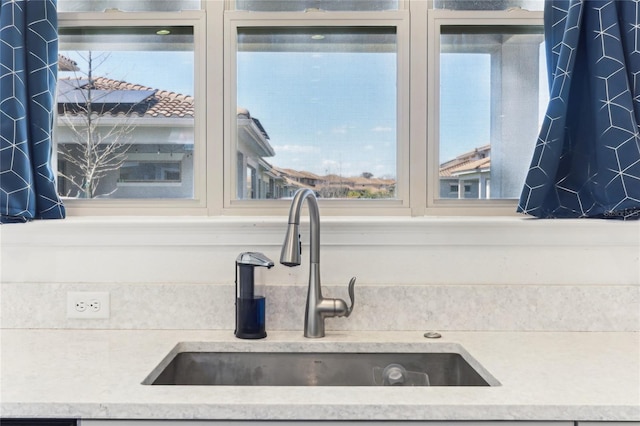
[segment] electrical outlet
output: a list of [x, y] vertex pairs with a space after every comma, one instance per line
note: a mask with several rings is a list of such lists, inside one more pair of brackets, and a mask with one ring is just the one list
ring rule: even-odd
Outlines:
[[67, 318], [92, 319], [108, 319], [110, 314], [109, 292], [97, 292], [83, 291], [81, 292], [67, 292]]

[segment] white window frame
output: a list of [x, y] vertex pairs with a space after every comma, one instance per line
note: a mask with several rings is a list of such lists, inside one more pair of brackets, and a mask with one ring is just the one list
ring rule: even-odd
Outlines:
[[[205, 96], [195, 96], [194, 103], [194, 198], [190, 199], [93, 199], [89, 200], [65, 198], [64, 203], [69, 215], [173, 215], [177, 214], [188, 215], [199, 215], [206, 214], [206, 159], [207, 149], [205, 141], [206, 127], [205, 128], [206, 104]], [[107, 12], [62, 12], [58, 14], [58, 28], [91, 27], [128, 27], [189, 26], [194, 28], [194, 94], [204, 93], [206, 68], [205, 52], [206, 40], [206, 15], [204, 11], [162, 12], [130, 12], [111, 11]]]
[[[409, 118], [407, 112], [409, 93], [409, 15], [407, 11], [364, 12], [262, 12], [228, 11], [225, 15], [225, 79], [224, 86], [227, 90], [225, 94], [225, 133], [224, 137], [226, 150], [224, 169], [228, 171], [225, 176], [236, 176], [236, 113], [237, 109], [236, 90], [236, 61], [238, 28], [257, 27], [271, 27], [275, 28], [292, 27], [395, 27], [397, 40], [397, 109], [396, 113], [397, 131], [396, 137], [397, 147], [397, 199], [383, 200], [347, 200], [319, 199], [323, 214], [340, 215], [388, 215], [409, 214], [410, 203], [409, 190], [409, 171], [406, 165], [409, 161], [408, 131], [409, 127]], [[285, 200], [239, 200], [234, 196], [237, 192], [234, 179], [226, 179], [224, 183], [224, 211], [241, 214], [272, 213], [285, 215], [291, 201]]]
[[59, 27], [189, 25], [194, 27], [195, 85], [194, 198], [189, 200], [163, 199], [97, 199], [87, 200], [65, 199], [68, 215], [200, 215], [215, 216], [228, 215], [257, 216], [286, 214], [290, 205], [287, 200], [240, 200], [236, 198], [235, 181], [237, 164], [235, 147], [236, 133], [236, 98], [235, 65], [237, 28], [255, 26], [395, 26], [397, 30], [397, 80], [397, 199], [383, 200], [319, 200], [323, 215], [346, 216], [425, 216], [441, 215], [476, 216], [516, 215], [517, 200], [463, 200], [438, 198], [439, 170], [439, 56], [440, 26], [448, 25], [543, 25], [543, 12], [519, 10], [499, 11], [455, 11], [430, 9], [430, 2], [423, 0], [400, 0], [398, 11], [355, 12], [252, 12], [231, 10], [233, 2], [203, 0], [203, 10], [175, 12], [105, 12], [59, 13]]
[[427, 204], [426, 215], [474, 215], [478, 216], [499, 215], [516, 215], [517, 199], [445, 199], [439, 198], [439, 174], [440, 84], [440, 38], [442, 26], [456, 25], [461, 26], [534, 26], [538, 27], [543, 25], [543, 11], [516, 10], [500, 11], [458, 11], [434, 9], [428, 11], [428, 57], [429, 63], [428, 74], [430, 75], [427, 92], [429, 93], [427, 106], [428, 116], [428, 151], [427, 156], [429, 160], [426, 165], [428, 173], [426, 179], [428, 183], [427, 192]]

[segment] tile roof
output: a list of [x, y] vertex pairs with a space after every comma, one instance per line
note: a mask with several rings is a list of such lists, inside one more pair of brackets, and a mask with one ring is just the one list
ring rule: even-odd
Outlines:
[[313, 173], [306, 171], [300, 171], [292, 169], [284, 168], [279, 168], [274, 166], [273, 168], [282, 175], [293, 178], [298, 179], [303, 179], [301, 178], [316, 180], [320, 180], [321, 177]]
[[359, 185], [372, 186], [372, 185], [383, 186], [391, 185], [395, 183], [395, 179], [385, 179], [374, 177], [369, 178], [362, 176], [352, 176], [348, 177], [331, 174], [325, 176], [319, 177], [322, 181], [331, 184], [345, 184], [355, 186]]
[[439, 176], [452, 176], [467, 172], [481, 171], [489, 169], [491, 162], [489, 157], [481, 158], [481, 159], [466, 161], [446, 169], [442, 169]]
[[77, 62], [63, 55], [59, 54], [58, 55], [58, 67], [59, 71], [79, 71], [79, 68]]
[[[317, 190], [322, 190], [322, 188], [335, 187], [337, 186], [355, 190], [366, 188], [376, 191], [384, 187], [394, 186], [395, 179], [368, 178], [361, 176], [354, 176], [350, 177], [340, 176], [333, 174], [322, 176], [310, 172], [272, 166], [271, 170], [275, 172], [289, 184], [292, 186], [305, 187]], [[301, 179], [308, 179], [311, 183], [312, 187], [308, 186], [305, 182], [301, 182]]]
[[442, 177], [449, 177], [457, 175], [461, 173], [486, 170], [490, 168], [490, 145], [486, 145], [462, 154], [454, 159], [441, 164], [439, 174]]
[[[117, 91], [127, 92], [140, 91], [150, 93], [142, 101], [136, 102], [135, 106], [124, 108], [104, 108], [102, 113], [114, 116], [134, 115], [148, 117], [179, 117], [194, 118], [194, 97], [164, 90], [158, 90], [145, 86], [107, 78], [103, 77], [96, 77], [93, 82], [93, 90], [112, 92]], [[73, 78], [60, 79], [59, 90], [63, 87], [69, 87], [69, 84], [65, 84], [65, 81], [85, 82], [85, 85], [87, 81]], [[80, 85], [79, 89], [83, 89], [86, 86]]]

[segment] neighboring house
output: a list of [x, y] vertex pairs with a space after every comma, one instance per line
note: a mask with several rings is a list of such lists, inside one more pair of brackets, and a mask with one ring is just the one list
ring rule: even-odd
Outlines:
[[269, 141], [269, 136], [258, 119], [252, 117], [247, 109], [237, 108], [237, 195], [237, 199], [268, 199], [279, 198], [283, 195], [281, 189], [283, 181], [278, 175], [273, 172], [273, 167], [263, 158], [275, 156], [275, 152]]
[[[127, 129], [120, 137], [125, 144], [121, 149], [124, 160], [121, 166], [110, 171], [100, 182], [95, 194], [112, 198], [192, 198], [194, 191], [194, 101], [193, 97], [101, 77], [94, 78], [91, 87], [87, 78], [62, 77], [58, 81], [57, 103], [59, 117], [56, 138], [59, 148], [74, 150], [80, 158], [82, 153], [79, 147], [86, 135], [82, 130], [86, 128], [87, 99], [91, 93], [91, 108], [94, 112], [93, 125], [97, 136], [104, 140], [105, 144], [112, 142], [114, 130], [117, 126]], [[237, 108], [237, 168], [238, 178], [237, 199], [274, 199], [291, 197], [298, 188], [314, 187], [319, 178], [312, 173], [278, 169], [265, 160], [275, 155], [266, 131], [258, 119], [252, 117], [247, 109]], [[82, 174], [74, 164], [59, 157], [58, 169], [63, 175], [82, 180]], [[82, 197], [81, 191], [67, 179], [59, 178], [59, 191], [63, 196]], [[63, 71], [77, 71], [77, 64], [65, 57], [60, 63]]]
[[[194, 97], [102, 77], [95, 78], [90, 88], [88, 79], [68, 77], [61, 77], [58, 81], [57, 101], [59, 118], [56, 134], [57, 144], [63, 149], [70, 149], [79, 156], [83, 155], [79, 147], [86, 135], [87, 119], [87, 96], [91, 90], [91, 108], [94, 112], [93, 125], [95, 134], [108, 144], [117, 136], [124, 145], [120, 150], [124, 158], [121, 166], [110, 171], [100, 182], [96, 194], [113, 198], [192, 198], [194, 193]], [[263, 159], [274, 155], [274, 151], [269, 142], [267, 133], [257, 119], [251, 118], [248, 111], [238, 109], [238, 172], [244, 175], [248, 171], [249, 179], [247, 186], [239, 185], [238, 198], [280, 198], [287, 183], [284, 179], [271, 171], [272, 167]], [[81, 180], [82, 174], [76, 165], [59, 157], [58, 170], [66, 176]], [[83, 195], [68, 179], [60, 178], [58, 183], [59, 191], [63, 196], [78, 197]], [[70, 59], [60, 56], [60, 71], [77, 71], [77, 64]], [[120, 133], [113, 131], [118, 125], [125, 130]]]
[[58, 70], [62, 72], [67, 71], [80, 71], [80, 68], [78, 66], [77, 62], [63, 55], [58, 54]]
[[[56, 139], [58, 145], [68, 149], [75, 149], [81, 155], [79, 148], [87, 128], [86, 112], [88, 91], [91, 90], [91, 107], [94, 112], [93, 130], [106, 144], [114, 142], [114, 138], [120, 138], [119, 143], [126, 145], [120, 150], [126, 158], [120, 167], [110, 172], [100, 181], [96, 195], [107, 195], [111, 198], [189, 198], [193, 196], [194, 104], [193, 97], [101, 77], [93, 79], [93, 84], [90, 88], [88, 79], [67, 77], [58, 79], [58, 112], [59, 116]], [[58, 170], [66, 176], [78, 176], [79, 172], [73, 163], [58, 159]], [[68, 179], [61, 178], [59, 182], [59, 193], [68, 196], [80, 196]]]
[[290, 196], [299, 188], [307, 188], [312, 190], [319, 196], [323, 198], [366, 197], [372, 197], [378, 194], [383, 194], [388, 197], [393, 197], [395, 190], [395, 179], [385, 179], [361, 176], [357, 177], [346, 177], [333, 174], [322, 176], [306, 171], [301, 171], [290, 169], [282, 169], [274, 166], [272, 170], [284, 180], [283, 189], [284, 196]]
[[[194, 193], [194, 97], [102, 77], [91, 79], [77, 77], [79, 69], [77, 62], [59, 54], [59, 72], [57, 100], [59, 116], [56, 137], [59, 152], [65, 150], [72, 153], [73, 158], [81, 159], [84, 154], [80, 147], [87, 140], [87, 126], [92, 128], [93, 135], [103, 146], [113, 142], [118, 145], [120, 160], [100, 181], [94, 193], [98, 197], [121, 198], [192, 198]], [[361, 177], [319, 176], [311, 172], [277, 168], [266, 160], [275, 155], [267, 132], [258, 119], [254, 118], [247, 109], [237, 108], [237, 199], [274, 199], [291, 197], [300, 188], [311, 188], [321, 197], [368, 196], [379, 194], [393, 194], [396, 180]], [[69, 178], [78, 184], [84, 177], [78, 165], [58, 153], [58, 169], [62, 176], [58, 181], [59, 192], [64, 196], [75, 197], [87, 196]], [[94, 114], [88, 125], [87, 112], [89, 105]]]
[[320, 193], [329, 196], [345, 196], [353, 198], [374, 198], [380, 196], [387, 198], [392, 198], [395, 193], [395, 179], [387, 179], [377, 178], [363, 174], [362, 176], [348, 177], [333, 175], [329, 175], [321, 177], [321, 185]]
[[483, 199], [490, 198], [490, 171], [491, 167], [490, 152], [490, 145], [486, 145], [460, 155], [455, 158], [440, 165], [440, 198], [479, 198]]
[[294, 185], [296, 186], [308, 188], [315, 188], [322, 181], [321, 177], [313, 173], [306, 171], [299, 171], [292, 169], [287, 169], [274, 167], [275, 171], [281, 176], [287, 179]]
[[[95, 114], [96, 132], [106, 136], [118, 124], [128, 128], [122, 165], [103, 178], [96, 193], [113, 198], [192, 198], [194, 193], [194, 97], [102, 77], [94, 78], [91, 89], [93, 110]], [[321, 176], [310, 172], [281, 168], [271, 165], [266, 159], [275, 155], [268, 134], [258, 119], [254, 118], [247, 109], [237, 108], [237, 199], [275, 199], [291, 197], [299, 187], [311, 189], [323, 198], [393, 196], [395, 192], [395, 179], [384, 179], [367, 176], [349, 177], [334, 175]], [[490, 145], [485, 145], [440, 165], [440, 198], [490, 198]], [[80, 78], [62, 77], [58, 81], [58, 124], [56, 138], [58, 144], [72, 149], [79, 144], [77, 129], [86, 124], [86, 102], [89, 80]], [[82, 196], [67, 179], [59, 179], [59, 193], [73, 197]], [[58, 168], [65, 176], [77, 176], [78, 172], [70, 162], [58, 159]], [[59, 61], [60, 71], [78, 71], [75, 61], [61, 56]]]
[[289, 169], [285, 169], [273, 166], [272, 171], [281, 181], [279, 182], [281, 198], [289, 198], [293, 196], [298, 189], [302, 188], [311, 189], [319, 196], [316, 186], [320, 177], [310, 172], [300, 171]]

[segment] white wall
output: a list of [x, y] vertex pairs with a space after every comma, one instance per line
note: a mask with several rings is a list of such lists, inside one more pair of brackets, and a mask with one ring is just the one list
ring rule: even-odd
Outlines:
[[[328, 218], [322, 220], [321, 270], [325, 297], [347, 298], [346, 286], [350, 276], [357, 276], [356, 309], [349, 319], [328, 319], [327, 329], [570, 330], [640, 330], [640, 222], [589, 220], [540, 220], [521, 218]], [[286, 229], [286, 218], [192, 218], [186, 217], [88, 218], [74, 217], [60, 221], [43, 221], [20, 225], [4, 225], [0, 229], [2, 327], [9, 328], [137, 328], [232, 329], [234, 325], [234, 260], [241, 251], [261, 251], [277, 263], [271, 270], [258, 270], [256, 281], [266, 284], [268, 329], [301, 329], [308, 272], [308, 227], [302, 224], [303, 266], [291, 269], [278, 264], [280, 246]], [[66, 318], [66, 292], [80, 290], [110, 291], [112, 316], [107, 320], [71, 320]]]

